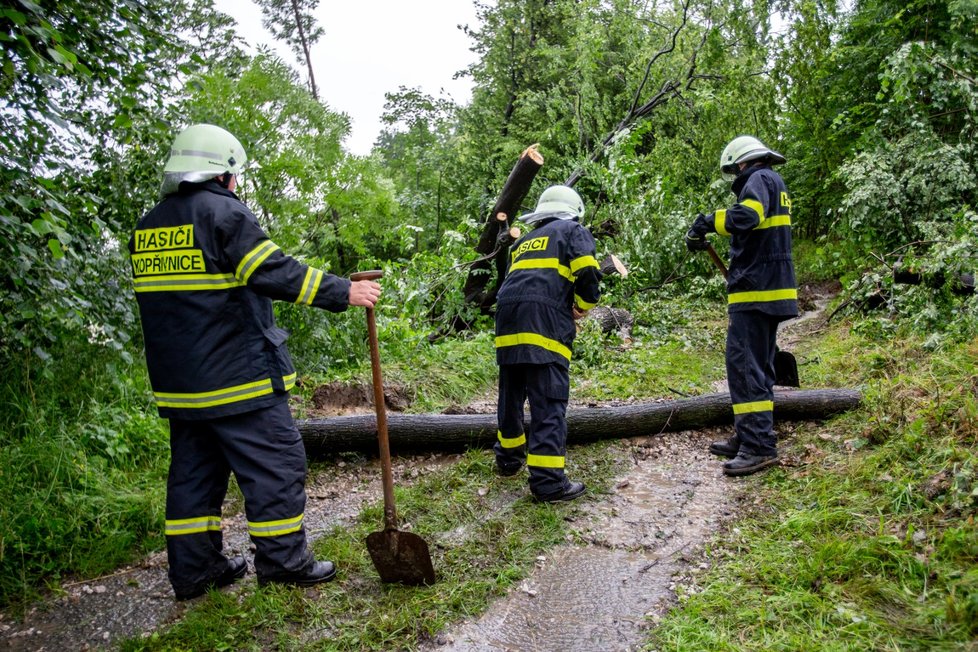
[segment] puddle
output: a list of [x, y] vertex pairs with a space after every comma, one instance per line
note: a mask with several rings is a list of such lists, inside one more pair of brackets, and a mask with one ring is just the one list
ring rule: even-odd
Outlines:
[[584, 515], [576, 517], [571, 526], [582, 543], [557, 547], [525, 580], [478, 618], [461, 623], [441, 633], [422, 650], [464, 652], [553, 652], [629, 651], [641, 649], [648, 618], [663, 613], [675, 600], [676, 575], [689, 568], [697, 550], [729, 516], [741, 483], [723, 477], [719, 460], [705, 451], [709, 442], [723, 435], [717, 431], [680, 433], [621, 442], [623, 454], [632, 454], [633, 467], [616, 481], [616, 488], [610, 496], [591, 497], [583, 504]]

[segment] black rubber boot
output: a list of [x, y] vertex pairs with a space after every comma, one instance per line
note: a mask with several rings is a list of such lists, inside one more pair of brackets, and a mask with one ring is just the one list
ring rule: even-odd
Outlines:
[[242, 556], [236, 556], [228, 560], [228, 565], [224, 572], [212, 580], [202, 583], [187, 591], [181, 592], [175, 592], [176, 600], [181, 601], [187, 600], [201, 596], [211, 589], [227, 586], [233, 583], [245, 575], [247, 571], [247, 564], [245, 560]]
[[723, 457], [731, 458], [735, 458], [740, 448], [740, 441], [738, 436], [735, 434], [725, 440], [715, 441], [710, 444], [709, 450], [712, 454]]
[[743, 476], [750, 475], [774, 465], [778, 463], [778, 457], [776, 454], [772, 455], [754, 455], [740, 451], [735, 458], [723, 464], [723, 473], [728, 476]]
[[330, 581], [336, 577], [336, 567], [332, 561], [316, 561], [300, 572], [276, 574], [257, 578], [259, 585], [265, 585], [271, 583], [285, 584], [299, 586], [309, 586]]
[[586, 488], [584, 484], [580, 482], [570, 482], [566, 488], [560, 491], [551, 494], [547, 494], [542, 496], [534, 495], [534, 499], [539, 502], [552, 502], [571, 501], [581, 496], [586, 492]]
[[503, 466], [497, 463], [496, 466], [496, 471], [497, 475], [505, 477], [513, 476], [517, 474], [521, 471], [523, 467], [522, 463], [508, 466]]

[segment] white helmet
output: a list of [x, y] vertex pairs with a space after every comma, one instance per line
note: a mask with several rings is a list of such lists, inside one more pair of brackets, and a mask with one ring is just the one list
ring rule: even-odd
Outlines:
[[246, 154], [243, 147], [236, 137], [222, 128], [208, 124], [196, 124], [186, 128], [176, 136], [171, 147], [170, 155], [165, 166], [161, 195], [165, 195], [176, 190], [181, 182], [198, 183], [227, 173], [235, 175], [240, 174], [247, 160]]
[[786, 162], [785, 156], [767, 148], [761, 141], [754, 137], [744, 135], [733, 139], [723, 150], [720, 161], [720, 167], [723, 178], [728, 182], [735, 180], [738, 170], [737, 164], [765, 158], [772, 164], [781, 164]]
[[532, 224], [547, 218], [570, 219], [580, 219], [584, 214], [584, 204], [577, 192], [568, 186], [562, 185], [554, 185], [543, 191], [533, 212], [522, 216], [518, 219], [527, 224]]

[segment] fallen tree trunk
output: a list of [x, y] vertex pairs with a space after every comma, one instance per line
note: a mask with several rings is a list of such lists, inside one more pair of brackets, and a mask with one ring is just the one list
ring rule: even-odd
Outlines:
[[[609, 407], [569, 409], [567, 416], [569, 444], [578, 444], [607, 439], [656, 434], [733, 423], [729, 393], [716, 393], [683, 400]], [[391, 449], [403, 453], [429, 450], [450, 451], [490, 447], [496, 440], [496, 414], [455, 415], [437, 414], [388, 414], [388, 429]], [[372, 452], [377, 450], [376, 419], [373, 414], [320, 419], [298, 420], [297, 426], [310, 456], [329, 454], [341, 451], [357, 451]], [[817, 420], [855, 408], [861, 401], [861, 392], [849, 389], [775, 391], [775, 421]]]

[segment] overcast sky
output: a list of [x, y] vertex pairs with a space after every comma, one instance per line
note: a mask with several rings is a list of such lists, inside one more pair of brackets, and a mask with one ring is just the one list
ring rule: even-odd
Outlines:
[[[326, 33], [312, 48], [313, 67], [320, 99], [333, 109], [347, 113], [352, 118], [352, 133], [345, 143], [348, 150], [357, 154], [367, 154], [380, 131], [385, 93], [396, 91], [399, 86], [420, 87], [424, 92], [437, 97], [442, 91], [458, 103], [466, 104], [470, 97], [470, 79], [452, 79], [456, 72], [475, 61], [475, 56], [469, 49], [470, 41], [457, 26], [461, 23], [476, 27], [475, 9], [472, 0], [321, 0], [315, 17]], [[281, 56], [295, 67], [306, 81], [306, 70], [299, 67], [293, 54], [286, 46], [277, 44], [262, 26], [260, 12], [251, 0], [238, 0], [230, 13], [238, 22], [239, 32], [251, 46], [262, 43], [274, 46]]]

